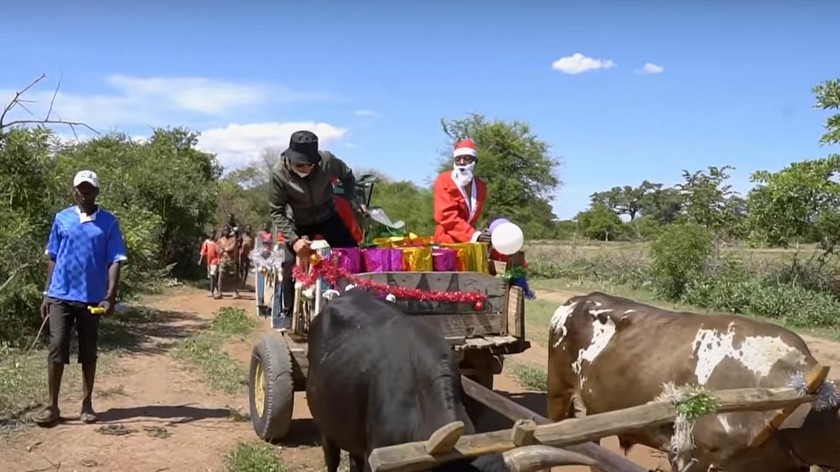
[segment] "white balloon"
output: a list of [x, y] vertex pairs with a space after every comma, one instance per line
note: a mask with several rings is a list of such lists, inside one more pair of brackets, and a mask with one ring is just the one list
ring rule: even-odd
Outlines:
[[499, 225], [495, 228], [491, 235], [491, 244], [495, 250], [504, 255], [511, 255], [516, 253], [521, 250], [524, 244], [524, 236], [520, 227], [512, 222], [507, 222]]

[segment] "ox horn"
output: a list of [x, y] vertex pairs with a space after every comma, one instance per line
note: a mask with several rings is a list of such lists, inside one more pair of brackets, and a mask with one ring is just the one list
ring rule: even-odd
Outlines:
[[510, 472], [533, 472], [538, 470], [549, 469], [556, 466], [573, 465], [581, 465], [596, 466], [598, 463], [594, 460], [584, 455], [565, 450], [543, 445], [533, 445], [518, 448], [508, 451], [502, 454], [504, 460]]

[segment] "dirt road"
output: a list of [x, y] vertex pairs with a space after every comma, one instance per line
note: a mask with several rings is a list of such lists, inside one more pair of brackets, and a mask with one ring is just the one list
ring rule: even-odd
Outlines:
[[[173, 342], [194, 333], [222, 306], [240, 307], [253, 314], [253, 292], [244, 291], [242, 299], [212, 300], [200, 289], [180, 288], [161, 296], [145, 298], [144, 304], [159, 311], [155, 321], [133, 326], [140, 341], [135, 348], [119, 356], [115, 362], [118, 368], [101, 374], [96, 387], [95, 405], [100, 417], [99, 424], [87, 425], [78, 422], [79, 398], [64, 396], [61, 405], [62, 415], [68, 420], [51, 429], [26, 428], [7, 439], [0, 438], [0, 470], [20, 472], [51, 471], [115, 471], [120, 470], [144, 472], [183, 471], [221, 471], [224, 455], [240, 441], [256, 439], [249, 421], [239, 415], [248, 411], [247, 394], [228, 395], [205, 386], [200, 373], [186, 367], [172, 357]], [[289, 440], [280, 447], [280, 454], [287, 470], [324, 470], [317, 434], [317, 428], [309, 417], [304, 394], [298, 393], [295, 401], [294, 422]], [[510, 376], [503, 374], [496, 377], [497, 390], [509, 393], [535, 411], [542, 412], [545, 404], [544, 395], [526, 391]], [[249, 336], [231, 340], [224, 347], [225, 352], [247, 369], [254, 341], [261, 333], [257, 330]], [[662, 453], [639, 447], [631, 451], [630, 459], [652, 469], [665, 464]], [[815, 351], [823, 362], [838, 364], [840, 349], [837, 345], [820, 339], [812, 339]], [[544, 347], [535, 344], [531, 350], [518, 356], [520, 361], [544, 366], [547, 355]], [[541, 293], [541, 298], [562, 301], [569, 293]], [[619, 452], [615, 438], [608, 438], [603, 444], [614, 451]], [[588, 468], [563, 468], [567, 472], [588, 470]]]

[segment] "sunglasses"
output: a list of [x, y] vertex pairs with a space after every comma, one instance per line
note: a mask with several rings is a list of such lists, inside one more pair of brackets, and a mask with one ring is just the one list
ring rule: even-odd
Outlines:
[[458, 165], [467, 165], [472, 163], [476, 161], [476, 157], [474, 156], [459, 156], [454, 159], [455, 164]]

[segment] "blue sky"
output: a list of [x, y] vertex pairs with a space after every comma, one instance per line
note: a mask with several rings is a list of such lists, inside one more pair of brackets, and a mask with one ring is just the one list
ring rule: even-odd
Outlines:
[[[253, 160], [265, 146], [285, 146], [290, 131], [305, 126], [318, 132], [327, 147], [356, 168], [375, 168], [395, 178], [424, 183], [433, 176], [439, 154], [447, 145], [438, 120], [479, 112], [491, 118], [525, 120], [563, 162], [558, 171], [564, 183], [555, 196], [555, 213], [565, 219], [586, 208], [591, 192], [647, 179], [673, 185], [683, 169], [695, 170], [711, 165], [734, 164], [733, 184], [742, 191], [749, 188], [748, 174], [755, 169], [778, 169], [793, 160], [823, 156], [830, 151], [817, 145], [827, 113], [813, 109], [812, 85], [840, 75], [840, 58], [835, 45], [840, 25], [840, 2], [825, 0], [741, 2], [717, 0], [605, 1], [384, 1], [242, 2], [194, 1], [96, 2], [5, 2], [0, 43], [7, 45], [0, 73], [2, 101], [43, 71], [49, 76], [33, 94], [32, 112], [43, 111], [59, 76], [63, 85], [55, 107], [64, 119], [87, 121], [100, 131], [119, 130], [134, 136], [147, 135], [151, 126], [182, 125], [203, 131], [201, 146], [216, 153], [228, 168]], [[661, 68], [660, 73], [639, 73], [646, 62]], [[586, 64], [598, 66], [575, 74], [566, 73]]]

